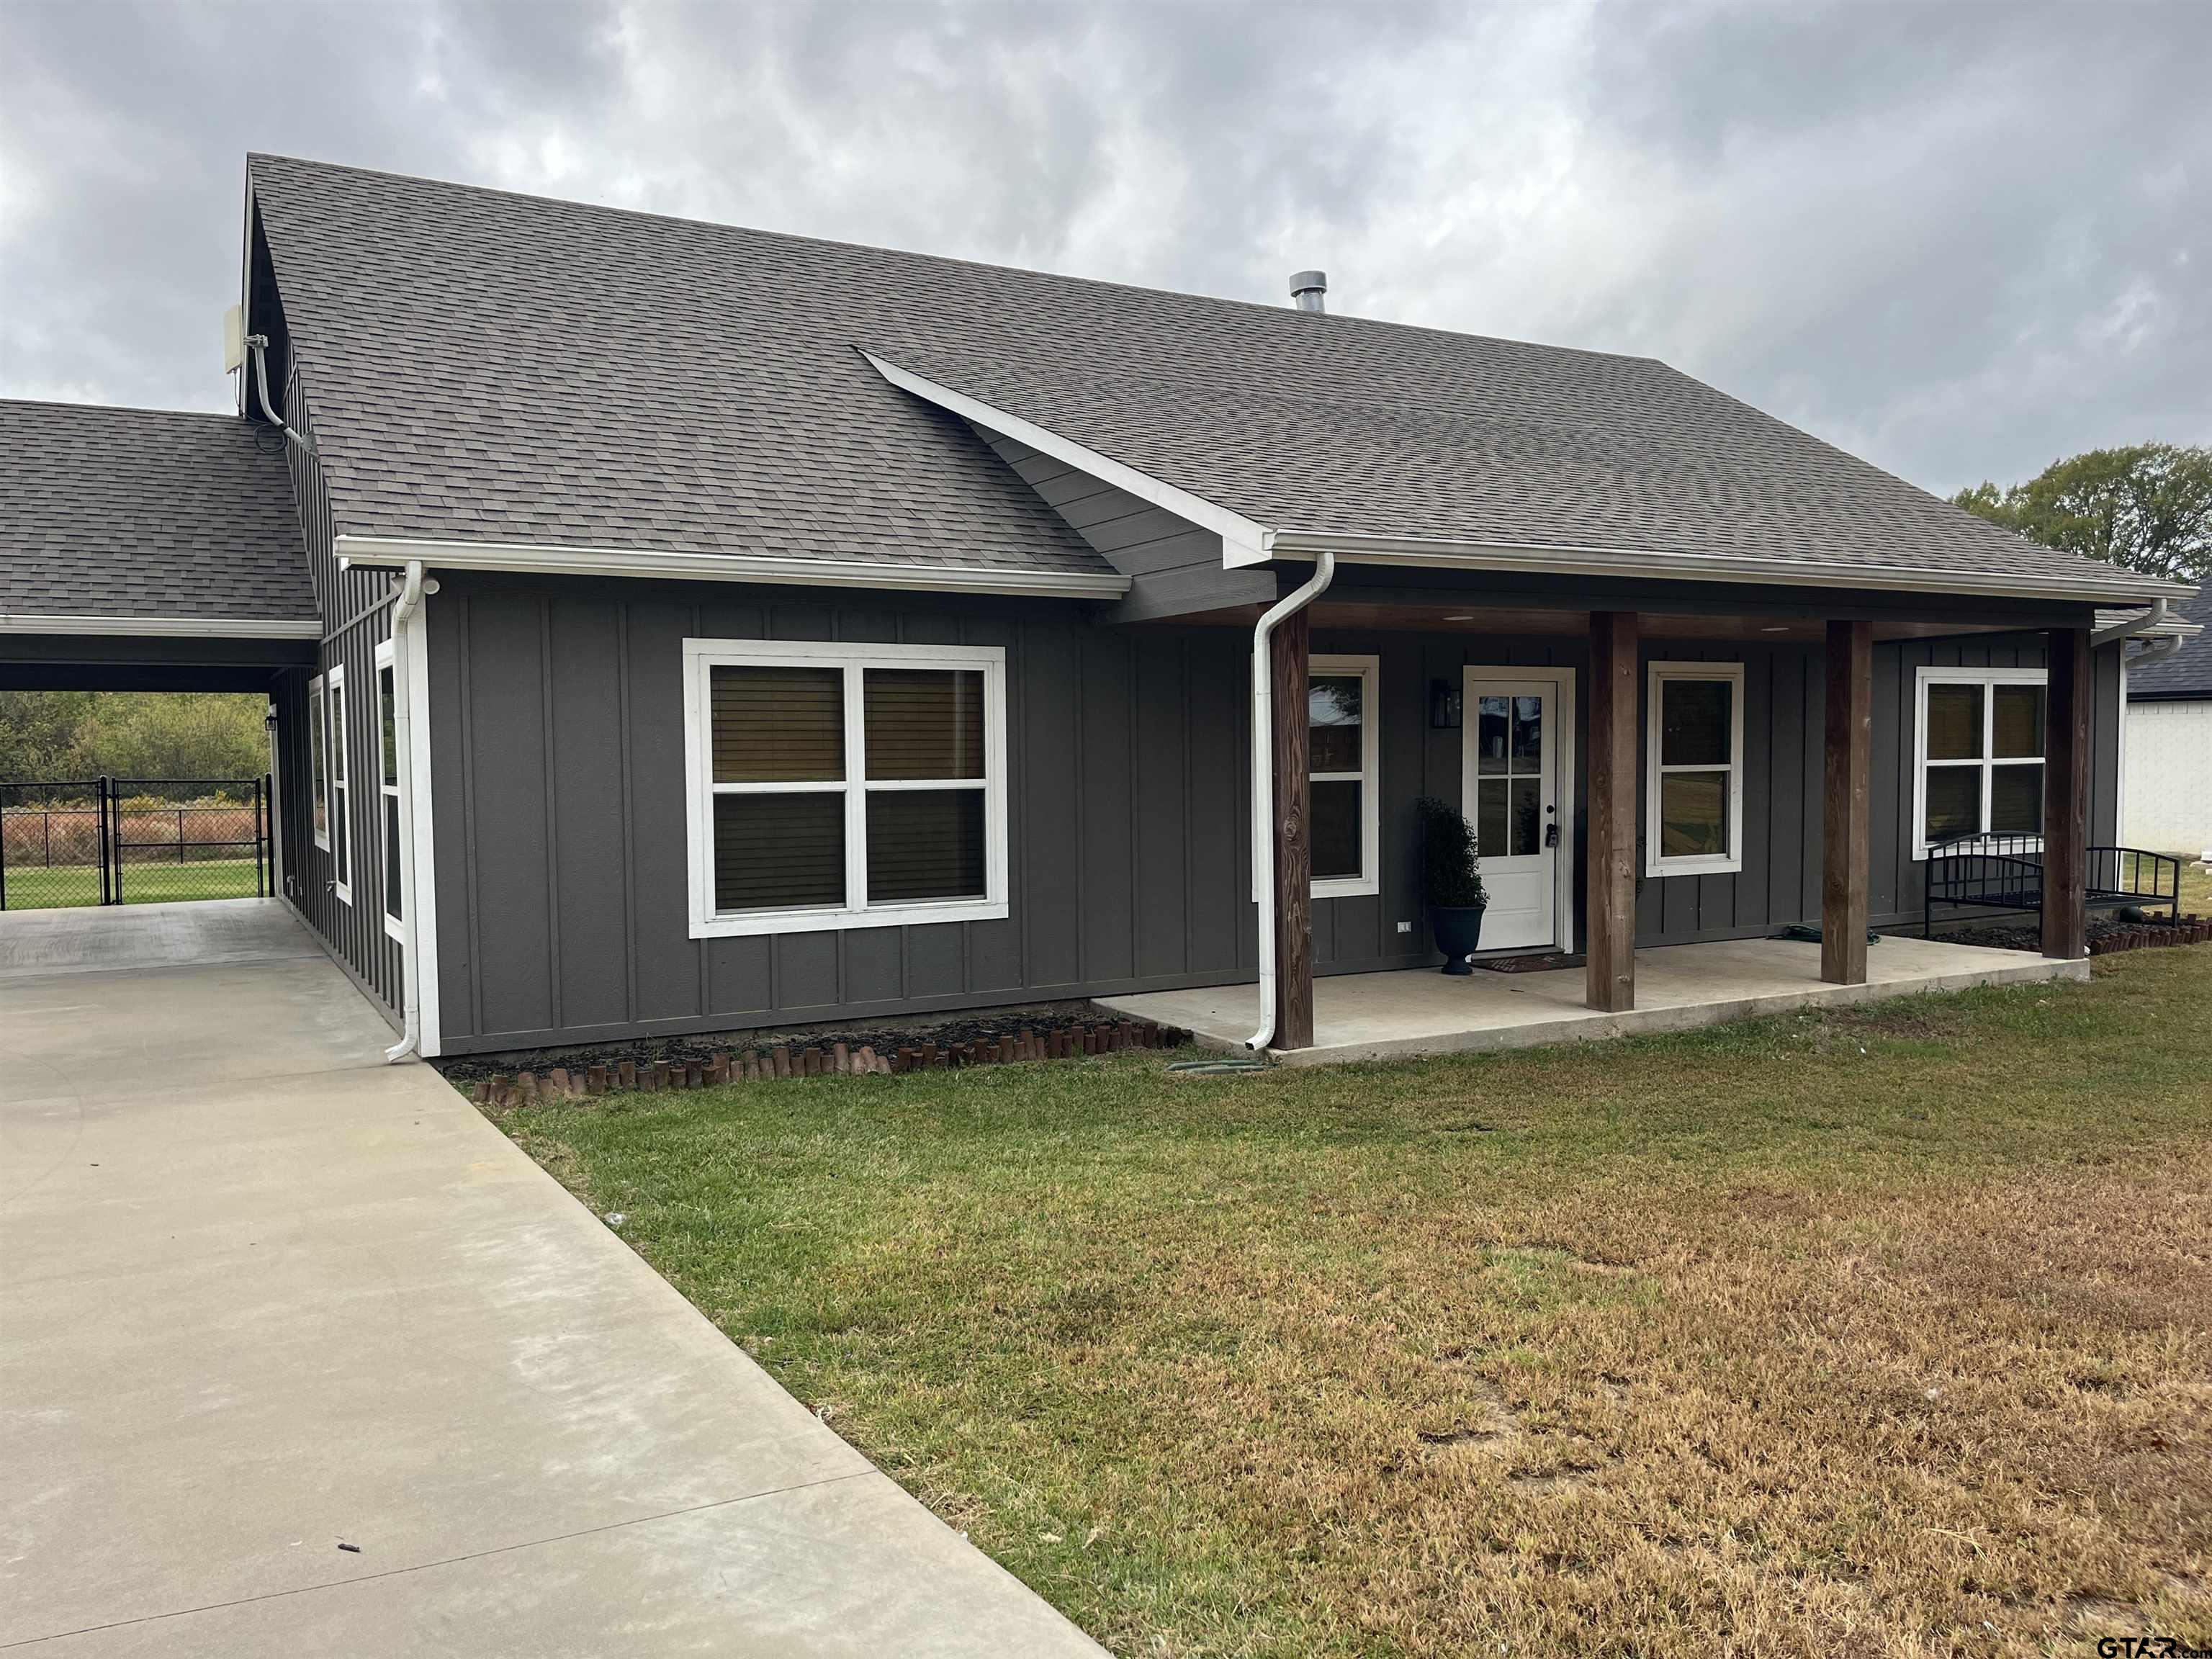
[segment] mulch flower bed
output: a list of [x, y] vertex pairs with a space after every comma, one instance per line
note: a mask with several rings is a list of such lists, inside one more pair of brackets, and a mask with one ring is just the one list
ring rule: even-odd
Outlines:
[[[2099, 956], [2137, 949], [2212, 942], [2212, 920], [2190, 913], [2173, 921], [2161, 916], [2132, 922], [2115, 917], [2092, 917], [2087, 929], [2088, 954]], [[1945, 930], [1941, 936], [1945, 942], [2039, 952], [2042, 937], [2034, 924], [2022, 926], [1974, 926]]]
[[1173, 1048], [1193, 1040], [1188, 1030], [1084, 1012], [1063, 1014], [1032, 1010], [1009, 1016], [948, 1021], [918, 1031], [892, 1028], [858, 1030], [734, 1048], [693, 1039], [504, 1057], [466, 1057], [441, 1065], [445, 1075], [481, 1104], [511, 1108], [562, 1098], [587, 1098], [611, 1093], [708, 1087], [733, 1082], [831, 1075], [882, 1075], [1079, 1057], [1136, 1048]]

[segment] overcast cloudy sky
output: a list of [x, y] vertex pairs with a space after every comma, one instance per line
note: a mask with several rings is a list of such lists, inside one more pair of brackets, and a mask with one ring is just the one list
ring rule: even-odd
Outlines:
[[2212, 441], [2212, 4], [1425, 7], [431, 3], [125, 5], [105, 0], [0, 0], [0, 394], [222, 409], [218, 318], [236, 295], [243, 153], [252, 148], [680, 214], [1279, 303], [1291, 269], [1325, 266], [1334, 308], [1427, 325], [1659, 356], [1934, 489], [2028, 476], [2062, 453], [2148, 437]]

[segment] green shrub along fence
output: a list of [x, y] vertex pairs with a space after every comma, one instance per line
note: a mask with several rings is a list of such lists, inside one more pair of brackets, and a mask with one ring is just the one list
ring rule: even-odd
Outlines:
[[273, 891], [269, 779], [207, 780], [96, 779], [0, 784], [0, 910], [269, 896]]

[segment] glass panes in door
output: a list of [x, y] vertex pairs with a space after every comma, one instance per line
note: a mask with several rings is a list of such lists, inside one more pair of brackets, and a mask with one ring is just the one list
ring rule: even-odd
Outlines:
[[1544, 698], [1536, 695], [1484, 694], [1477, 699], [1476, 829], [1480, 855], [1486, 859], [1531, 855], [1541, 849], [1544, 827]]

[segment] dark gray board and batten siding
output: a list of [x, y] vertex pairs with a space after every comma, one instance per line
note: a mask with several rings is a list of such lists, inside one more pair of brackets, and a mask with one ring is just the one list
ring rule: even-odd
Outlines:
[[[380, 738], [374, 653], [390, 636], [392, 579], [385, 571], [338, 569], [330, 507], [320, 467], [313, 457], [287, 441], [293, 489], [324, 631], [316, 670], [290, 669], [276, 677], [271, 695], [277, 711], [277, 832], [283, 838], [284, 896], [305, 919], [353, 979], [395, 1021], [403, 995], [402, 947], [385, 931], [382, 915], [383, 817], [378, 787]], [[343, 666], [348, 776], [344, 815], [349, 842], [350, 902], [339, 897], [333, 885], [335, 853], [316, 845], [313, 836], [308, 714], [310, 677]], [[296, 368], [284, 376], [283, 412], [287, 420], [312, 438], [313, 419], [303, 379]]]
[[[1245, 799], [1247, 683], [1243, 661], [1214, 633], [1091, 628], [1072, 603], [860, 596], [801, 589], [447, 577], [428, 608], [442, 1044], [452, 1052], [939, 1010], [1249, 977], [1254, 963]], [[1000, 645], [1007, 651], [1009, 917], [995, 921], [696, 940], [689, 937], [681, 643], [689, 637]]]
[[[1064, 600], [988, 600], [768, 587], [447, 576], [428, 606], [442, 1042], [453, 1053], [868, 1018], [1253, 979], [1255, 970], [1248, 838], [1249, 635], [1240, 629], [1102, 626]], [[996, 644], [1007, 649], [1010, 913], [1006, 920], [695, 941], [688, 930], [681, 645], [689, 637]], [[1644, 656], [1746, 662], [1745, 861], [1741, 873], [1640, 881], [1638, 944], [1758, 935], [1819, 914], [1823, 667], [1818, 647], [1647, 644]], [[1316, 960], [1325, 974], [1432, 964], [1418, 886], [1416, 797], [1459, 797], [1462, 732], [1429, 727], [1428, 687], [1468, 665], [1574, 668], [1578, 756], [1586, 754], [1587, 649], [1582, 639], [1316, 629], [1313, 649], [1380, 658], [1382, 872], [1379, 895], [1316, 902]], [[1919, 881], [1909, 849], [1911, 671], [1923, 661], [2034, 665], [2042, 660], [2039, 635], [1877, 647], [1873, 915], [1891, 925], [1917, 915]], [[2100, 655], [2097, 836], [2109, 837], [2117, 663]], [[1579, 888], [1587, 792], [1580, 787], [1568, 874]]]

